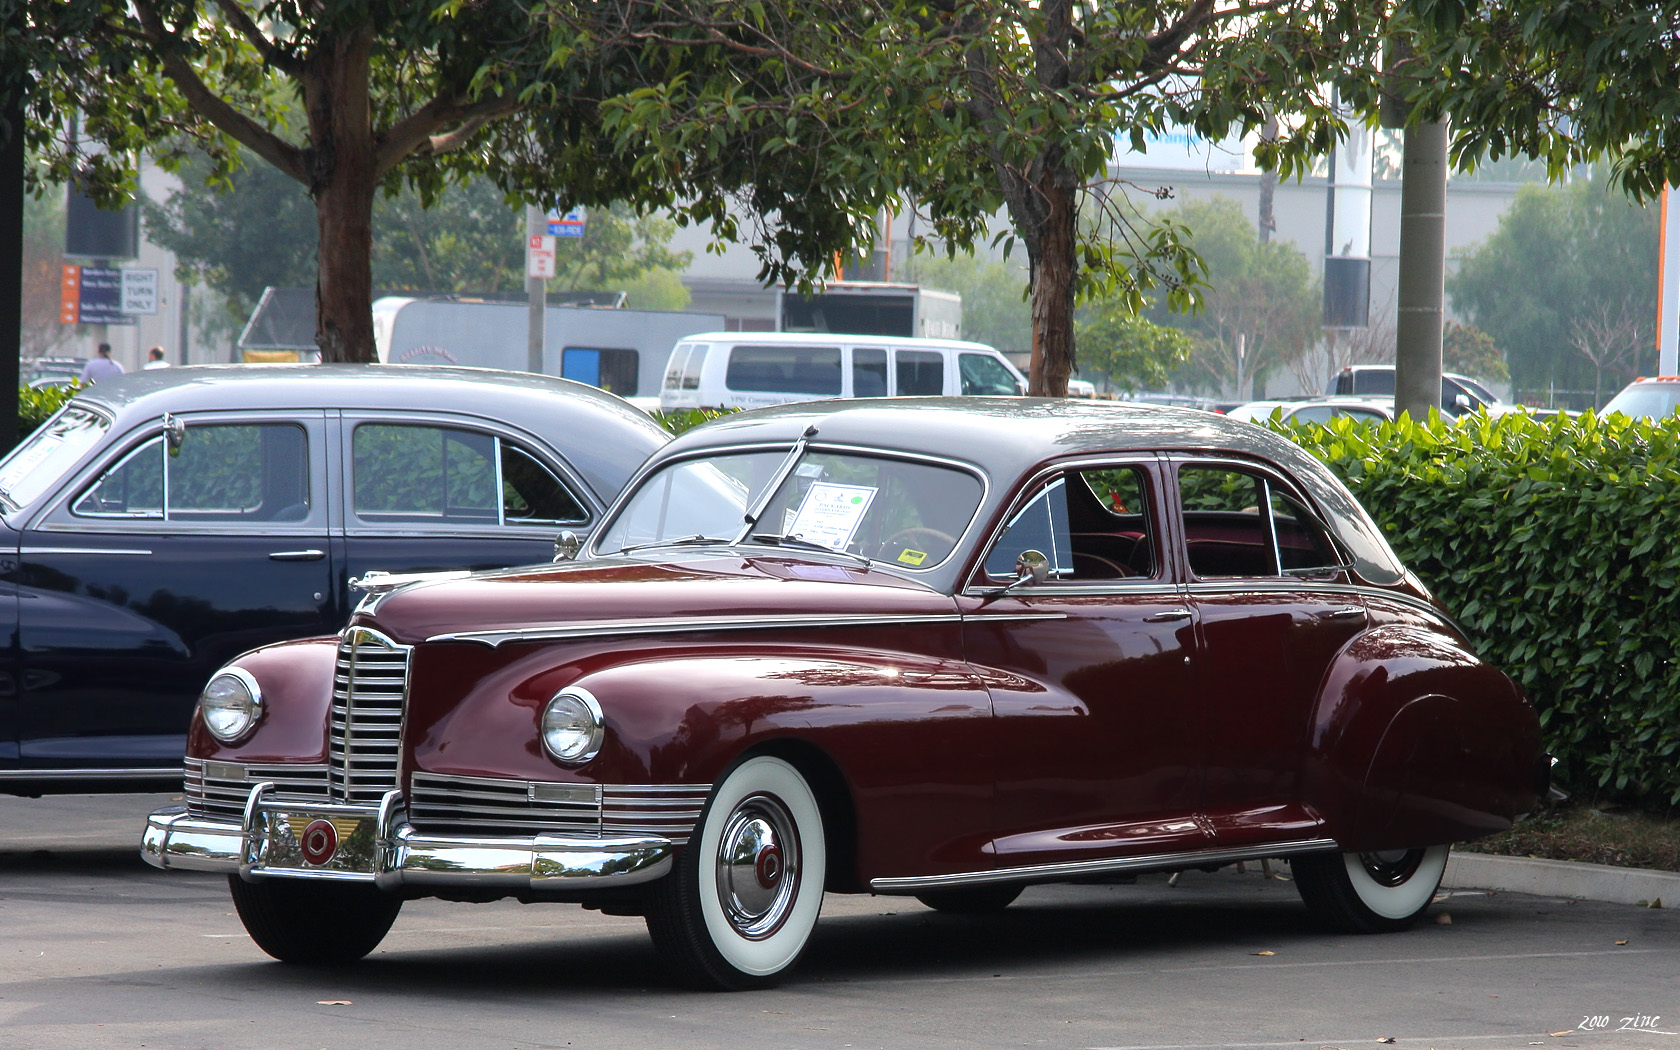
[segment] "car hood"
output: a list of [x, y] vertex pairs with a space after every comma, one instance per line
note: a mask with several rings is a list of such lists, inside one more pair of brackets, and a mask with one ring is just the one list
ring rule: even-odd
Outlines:
[[953, 599], [922, 584], [879, 570], [796, 556], [700, 553], [655, 561], [621, 558], [567, 565], [519, 568], [411, 584], [367, 602], [351, 623], [375, 629], [402, 645], [431, 640], [470, 640], [494, 645], [517, 641], [621, 633], [670, 633], [771, 624], [842, 624], [946, 619], [957, 615]]

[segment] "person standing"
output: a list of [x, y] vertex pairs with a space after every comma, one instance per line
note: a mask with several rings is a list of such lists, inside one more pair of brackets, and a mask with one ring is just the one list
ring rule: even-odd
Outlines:
[[170, 363], [165, 358], [165, 350], [160, 346], [155, 345], [149, 349], [147, 361], [143, 366], [143, 370], [157, 369], [170, 367]]
[[91, 385], [103, 379], [123, 374], [125, 370], [121, 364], [111, 359], [111, 345], [102, 341], [97, 348], [97, 356], [87, 362], [80, 375], [80, 381], [85, 385]]

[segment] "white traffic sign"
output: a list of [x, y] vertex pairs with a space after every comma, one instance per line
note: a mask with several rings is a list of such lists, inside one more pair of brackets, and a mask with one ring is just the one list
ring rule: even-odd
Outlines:
[[554, 277], [556, 272], [555, 237], [547, 235], [533, 234], [527, 236], [526, 277], [531, 278], [547, 279]]
[[121, 270], [121, 313], [133, 315], [154, 315], [158, 313], [158, 269], [128, 269]]

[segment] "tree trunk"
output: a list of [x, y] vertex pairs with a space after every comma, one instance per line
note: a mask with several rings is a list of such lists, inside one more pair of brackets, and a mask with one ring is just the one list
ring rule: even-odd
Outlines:
[[310, 158], [310, 192], [316, 203], [318, 223], [317, 342], [323, 362], [374, 363], [377, 359], [371, 315], [371, 211], [378, 179], [370, 117], [368, 76], [372, 29], [362, 25], [324, 42], [312, 58], [305, 79], [306, 104], [315, 147]]
[[1027, 234], [1031, 272], [1032, 351], [1028, 393], [1034, 396], [1066, 397], [1068, 381], [1076, 364], [1073, 326], [1076, 253], [1077, 195], [1063, 171], [1043, 180], [1038, 190], [1045, 209], [1041, 223]]

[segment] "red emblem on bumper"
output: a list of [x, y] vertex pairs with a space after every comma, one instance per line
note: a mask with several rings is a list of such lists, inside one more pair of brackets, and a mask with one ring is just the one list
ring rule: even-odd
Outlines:
[[319, 818], [312, 821], [304, 830], [301, 840], [301, 847], [304, 858], [307, 862], [317, 865], [323, 864], [330, 860], [335, 852], [338, 844], [338, 836], [335, 826], [328, 820]]

